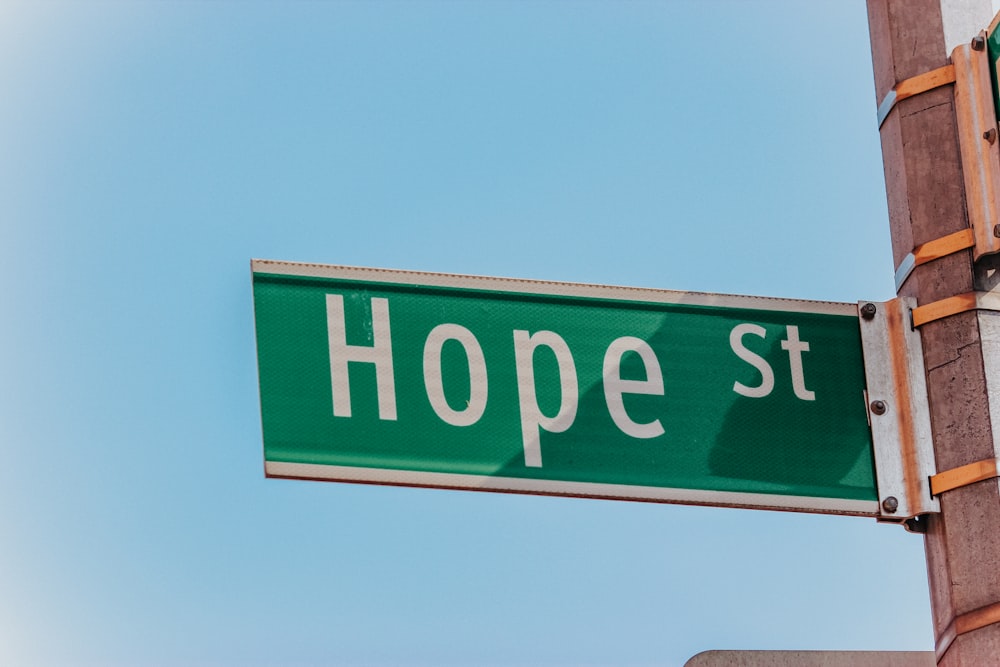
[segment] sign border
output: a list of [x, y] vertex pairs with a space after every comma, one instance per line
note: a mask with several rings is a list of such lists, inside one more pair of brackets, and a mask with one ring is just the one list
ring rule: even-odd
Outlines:
[[399, 470], [393, 469], [265, 461], [265, 473], [267, 478], [345, 482], [408, 487], [496, 492], [550, 496], [633, 501], [734, 508], [775, 510], [871, 517], [878, 516], [878, 502], [874, 500], [833, 499], [790, 495], [737, 492], [583, 482]]
[[441, 273], [253, 259], [251, 265], [252, 274], [261, 274], [371, 282], [412, 287], [439, 287], [517, 294], [587, 298], [654, 303], [768, 310], [857, 317], [857, 303], [789, 299], [776, 297], [750, 296], [619, 286]]

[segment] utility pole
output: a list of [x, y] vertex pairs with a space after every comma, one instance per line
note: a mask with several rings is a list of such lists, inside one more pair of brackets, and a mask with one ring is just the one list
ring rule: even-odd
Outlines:
[[[867, 0], [877, 100], [882, 103], [894, 88], [919, 91], [880, 109], [882, 146], [894, 261], [897, 268], [920, 246], [948, 250], [939, 257], [917, 266], [897, 287], [900, 295], [914, 297], [919, 305], [944, 304], [952, 297], [985, 295], [997, 286], [998, 257], [938, 240], [971, 236], [970, 200], [959, 137], [961, 121], [956, 112], [955, 84], [928, 83], [931, 72], [951, 65], [954, 47], [967, 47], [993, 16], [990, 0]], [[1000, 665], [1000, 486], [996, 473], [1000, 425], [1000, 391], [990, 392], [990, 385], [1000, 385], [1000, 312], [975, 307], [919, 323], [923, 346], [935, 461], [938, 473], [951, 472], [960, 485], [938, 492], [942, 512], [925, 517], [918, 525], [925, 530], [925, 546], [938, 665], [965, 666]], [[971, 48], [982, 51], [982, 40]]]

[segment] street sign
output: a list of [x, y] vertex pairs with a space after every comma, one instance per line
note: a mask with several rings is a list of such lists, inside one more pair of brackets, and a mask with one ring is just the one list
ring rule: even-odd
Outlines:
[[278, 477], [778, 509], [873, 516], [878, 510], [857, 305], [354, 268], [253, 260], [252, 269], [266, 475]]

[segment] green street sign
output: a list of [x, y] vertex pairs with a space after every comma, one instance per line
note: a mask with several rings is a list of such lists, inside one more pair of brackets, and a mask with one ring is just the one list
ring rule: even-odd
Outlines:
[[352, 268], [253, 260], [252, 269], [266, 475], [279, 477], [779, 509], [873, 516], [879, 513], [865, 395], [865, 378], [857, 305]]

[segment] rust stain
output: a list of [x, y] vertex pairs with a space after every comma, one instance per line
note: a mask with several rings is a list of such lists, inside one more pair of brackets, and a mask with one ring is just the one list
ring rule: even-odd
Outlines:
[[904, 341], [903, 314], [906, 308], [894, 307], [887, 309], [887, 324], [890, 342], [889, 353], [895, 394], [897, 405], [893, 406], [898, 413], [900, 454], [904, 478], [907, 508], [914, 508], [920, 505], [921, 494], [920, 481], [914, 473], [918, 464], [916, 437], [910, 391], [909, 366], [907, 362], [905, 346], [901, 344], [895, 344], [891, 341]]

